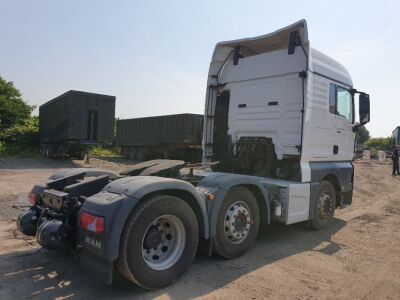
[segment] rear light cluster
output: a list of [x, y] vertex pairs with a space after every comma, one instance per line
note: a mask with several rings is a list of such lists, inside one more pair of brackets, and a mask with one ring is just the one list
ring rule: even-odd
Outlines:
[[104, 223], [105, 225], [104, 219], [103, 217], [95, 216], [85, 212], [81, 212], [80, 215], [80, 224], [81, 228], [95, 233], [103, 233], [105, 228]]
[[30, 192], [28, 196], [28, 200], [29, 202], [32, 206], [35, 205], [38, 199], [38, 197], [35, 193], [31, 192]]

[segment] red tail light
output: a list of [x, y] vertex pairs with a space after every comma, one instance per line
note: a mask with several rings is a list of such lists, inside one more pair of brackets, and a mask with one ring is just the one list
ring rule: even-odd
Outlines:
[[103, 217], [95, 216], [92, 215], [81, 211], [80, 216], [80, 225], [83, 229], [97, 233], [103, 233], [105, 228], [104, 223], [104, 219]]
[[29, 202], [32, 206], [36, 204], [37, 200], [37, 195], [35, 193], [31, 192], [30, 192], [28, 196], [28, 200]]

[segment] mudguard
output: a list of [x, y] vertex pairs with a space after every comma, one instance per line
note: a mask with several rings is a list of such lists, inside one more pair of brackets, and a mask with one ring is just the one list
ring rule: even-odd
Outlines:
[[203, 230], [205, 239], [208, 239], [209, 227], [205, 202], [194, 186], [187, 182], [175, 179], [150, 176], [136, 176], [123, 178], [113, 181], [103, 188], [103, 191], [88, 198], [83, 204], [81, 210], [97, 216], [103, 216], [105, 219], [105, 234], [102, 236], [96, 236], [92, 235], [88, 232], [82, 232], [80, 241], [84, 247], [88, 248], [93, 252], [104, 258], [111, 260], [117, 259], [119, 252], [120, 239], [125, 224], [131, 212], [142, 198], [154, 192], [162, 193], [164, 191], [178, 190], [190, 193], [196, 201], [201, 211], [204, 226]]
[[[354, 167], [352, 162], [310, 162], [311, 174], [311, 181], [318, 183], [318, 184], [311, 185], [311, 193], [316, 193], [316, 191], [319, 187], [319, 182], [324, 178], [329, 175], [333, 175], [336, 179], [338, 181], [340, 193], [340, 207], [343, 207], [352, 203], [353, 187], [354, 171]], [[311, 201], [316, 201], [312, 197], [310, 203], [311, 205]]]
[[215, 237], [219, 210], [223, 200], [230, 189], [236, 186], [242, 185], [249, 187], [257, 188], [265, 205], [264, 209], [260, 206], [260, 213], [265, 223], [270, 224], [270, 205], [268, 199], [268, 195], [267, 188], [261, 184], [261, 178], [253, 176], [225, 173], [214, 173], [214, 172], [209, 175], [199, 182], [199, 188], [204, 189], [214, 194], [215, 198], [213, 201], [207, 201], [207, 210], [209, 214], [210, 237]]

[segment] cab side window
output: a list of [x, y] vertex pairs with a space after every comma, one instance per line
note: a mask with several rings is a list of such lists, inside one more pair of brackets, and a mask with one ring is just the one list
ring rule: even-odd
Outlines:
[[334, 84], [330, 84], [329, 105], [329, 109], [330, 113], [338, 115], [345, 117], [350, 124], [354, 123], [353, 122], [353, 118], [354, 114], [353, 109], [353, 97], [351, 93], [347, 90]]
[[337, 107], [337, 114], [342, 116], [346, 118], [347, 119], [349, 123], [353, 123], [353, 100], [352, 96], [349, 91], [340, 87], [337, 87], [336, 91]]

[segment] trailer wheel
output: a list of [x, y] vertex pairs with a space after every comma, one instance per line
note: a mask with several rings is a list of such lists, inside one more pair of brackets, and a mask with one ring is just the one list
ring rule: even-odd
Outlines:
[[79, 149], [77, 152], [77, 159], [80, 160], [84, 160], [85, 158], [86, 153], [85, 149]]
[[136, 152], [136, 158], [140, 161], [145, 161], [149, 156], [149, 152], [147, 148], [143, 147], [139, 147]]
[[41, 144], [40, 149], [40, 154], [42, 155], [46, 155], [46, 144]]
[[333, 217], [335, 209], [336, 197], [335, 189], [330, 182], [326, 181], [322, 181], [320, 184], [318, 195], [313, 208], [313, 214], [312, 218], [308, 222], [310, 229], [318, 230], [326, 226], [330, 222]]
[[197, 248], [199, 231], [196, 217], [190, 206], [180, 198], [166, 195], [163, 195], [150, 198], [136, 208], [131, 214], [125, 226], [121, 237], [120, 248], [120, 253], [115, 265], [120, 274], [128, 280], [146, 289], [159, 289], [167, 286], [175, 282], [186, 270], [193, 261]]
[[60, 145], [57, 149], [56, 155], [58, 156], [56, 157], [61, 157], [63, 158], [67, 155], [65, 154], [69, 151], [67, 151], [65, 146], [64, 145]]
[[136, 148], [134, 147], [129, 147], [127, 153], [128, 151], [128, 158], [134, 160], [136, 159], [137, 154], [136, 152]]
[[121, 156], [125, 158], [129, 158], [129, 152], [127, 147], [121, 146]]
[[45, 154], [45, 156], [48, 158], [52, 158], [54, 156], [54, 152], [53, 148], [50, 144], [46, 145]]
[[260, 214], [257, 201], [253, 194], [246, 188], [242, 187], [235, 187], [229, 191], [222, 203], [219, 213], [217, 223], [217, 231], [214, 240], [215, 249], [217, 254], [228, 259], [238, 257], [244, 254], [251, 246], [255, 240], [257, 235], [260, 219]]

